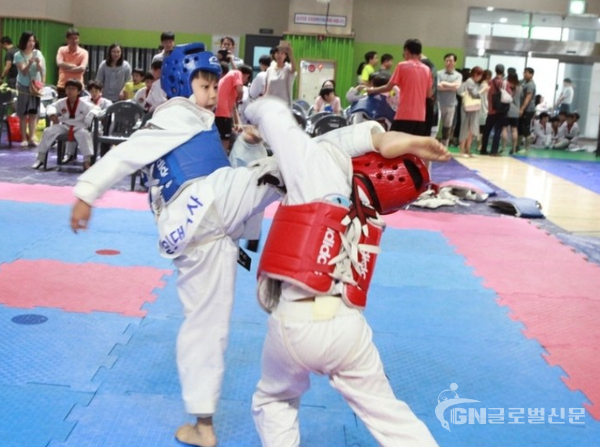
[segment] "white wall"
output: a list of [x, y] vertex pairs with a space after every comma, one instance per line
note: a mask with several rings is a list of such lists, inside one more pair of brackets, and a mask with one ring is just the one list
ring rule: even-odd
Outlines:
[[[599, 132], [600, 122], [600, 63], [595, 63], [593, 67], [591, 82], [590, 98], [587, 110], [588, 111], [585, 131], [583, 132], [586, 137], [593, 138], [600, 138]], [[580, 129], [582, 132], [584, 129]]]
[[0, 17], [32, 18], [33, 19], [49, 19], [60, 22], [73, 23], [73, 10], [74, 0], [1, 0], [0, 5]]

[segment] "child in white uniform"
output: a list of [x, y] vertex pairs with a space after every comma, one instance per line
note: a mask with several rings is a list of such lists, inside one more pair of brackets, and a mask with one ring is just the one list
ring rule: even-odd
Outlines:
[[[67, 96], [48, 107], [47, 112], [53, 124], [45, 129], [38, 147], [36, 160], [32, 166], [33, 169], [45, 168], [48, 150], [57, 138], [62, 135], [68, 135], [67, 145], [76, 141], [80, 152], [83, 156], [84, 171], [90, 167], [93, 150], [93, 144], [91, 134], [88, 129], [92, 121], [94, 113], [101, 112], [97, 107], [89, 102], [82, 100], [79, 96], [83, 88], [82, 84], [78, 80], [72, 79], [65, 82], [65, 91]], [[68, 162], [74, 155], [74, 148], [70, 154], [68, 146], [63, 163]]]
[[[264, 447], [298, 447], [300, 443], [298, 412], [301, 397], [310, 385], [310, 372], [328, 375], [332, 386], [339, 391], [382, 446], [432, 447], [437, 445], [427, 428], [412, 412], [405, 403], [396, 399], [386, 377], [377, 350], [372, 341], [372, 332], [361, 311], [350, 307], [337, 296], [318, 296], [292, 283], [282, 282], [279, 299], [269, 319], [269, 329], [263, 349], [262, 376], [252, 400], [252, 412]], [[434, 139], [393, 132], [383, 133], [382, 127], [374, 121], [340, 129], [335, 135], [326, 134], [318, 139], [310, 139], [296, 124], [285, 104], [266, 98], [249, 105], [247, 117], [259, 127], [261, 133], [273, 151], [287, 188], [284, 204], [295, 205], [336, 198], [350, 202], [352, 172], [350, 158], [374, 151], [389, 159], [411, 152], [425, 160], [449, 160], [449, 152]], [[360, 132], [366, 125], [370, 132]]]
[[[182, 84], [189, 83], [170, 100], [157, 108], [147, 127], [134, 133], [128, 141], [121, 144], [118, 151], [110, 151], [95, 166], [80, 177], [74, 190], [77, 201], [72, 210], [71, 226], [74, 231], [87, 228], [93, 203], [114, 183], [139, 169], [144, 169], [150, 176], [150, 198], [159, 234], [159, 251], [162, 256], [172, 259], [178, 273], [177, 286], [185, 317], [177, 339], [177, 363], [186, 411], [198, 418], [195, 425], [185, 424], [177, 430], [176, 437], [182, 442], [205, 447], [217, 445], [212, 423], [220, 393], [224, 370], [224, 352], [227, 345], [230, 315], [232, 310], [238, 254], [238, 241], [241, 237], [256, 238], [255, 234], [245, 234], [246, 222], [281, 196], [271, 185], [258, 184], [261, 176], [275, 166], [272, 158], [257, 168], [232, 168], [228, 164], [215, 127], [213, 110], [216, 104], [218, 80], [221, 68], [210, 52], [201, 52], [197, 69], [190, 68]], [[214, 138], [207, 144], [194, 146], [192, 153], [209, 153], [218, 160], [217, 168], [198, 177], [186, 179], [176, 193], [169, 198], [167, 185], [160, 185], [160, 178], [155, 169], [167, 171], [167, 161], [195, 138], [203, 138], [216, 134], [216, 148]], [[214, 161], [204, 160], [205, 165], [215, 165]], [[182, 56], [175, 49], [171, 56]], [[244, 144], [244, 138], [238, 138], [238, 144]], [[193, 90], [193, 100], [187, 99]], [[163, 63], [168, 64], [169, 56]]]

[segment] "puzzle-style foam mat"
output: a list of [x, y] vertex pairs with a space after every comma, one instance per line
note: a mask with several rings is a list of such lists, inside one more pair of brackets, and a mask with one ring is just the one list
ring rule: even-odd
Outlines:
[[[426, 423], [441, 447], [592, 446], [600, 439], [600, 423], [595, 419], [600, 399], [596, 377], [599, 343], [598, 268], [551, 236], [522, 220], [503, 217], [468, 216], [436, 213], [405, 212], [386, 217], [387, 225], [365, 315], [369, 321], [393, 390]], [[68, 206], [0, 199], [0, 225], [9, 231], [0, 232], [0, 440], [6, 446], [177, 446], [173, 434], [179, 425], [193, 420], [183, 412], [175, 363], [175, 340], [182, 317], [170, 264], [158, 257], [151, 215], [129, 205], [96, 209], [89, 232], [75, 236], [67, 230]], [[250, 399], [260, 375], [260, 355], [268, 316], [256, 305], [255, 277], [259, 254], [250, 253], [254, 263], [251, 273], [239, 268], [223, 390], [215, 423], [221, 447], [261, 445], [250, 415]], [[315, 376], [299, 410], [303, 446], [375, 446], [376, 442], [338, 394], [329, 387], [327, 378]], [[451, 393], [480, 403], [463, 405], [465, 420], [454, 409], [436, 414], [438, 399]], [[547, 411], [542, 424], [531, 424], [527, 411], [541, 408]], [[495, 408], [505, 411], [503, 423], [489, 423]], [[515, 417], [514, 409], [524, 410], [525, 417]], [[568, 281], [564, 281], [564, 266], [569, 264]], [[568, 412], [585, 411], [583, 419]], [[102, 287], [110, 291], [104, 301]], [[51, 287], [53, 276], [61, 280]], [[553, 408], [560, 416], [549, 417]]]

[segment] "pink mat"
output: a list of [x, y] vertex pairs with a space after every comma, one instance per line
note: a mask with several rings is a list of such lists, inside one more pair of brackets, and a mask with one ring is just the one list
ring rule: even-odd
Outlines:
[[[45, 307], [61, 308], [67, 311], [88, 313], [94, 311], [113, 312], [136, 317], [144, 317], [147, 312], [141, 308], [144, 303], [155, 301], [154, 289], [164, 286], [163, 276], [171, 274], [171, 270], [164, 270], [148, 267], [119, 267], [96, 263], [75, 264], [51, 260], [18, 260], [12, 263], [0, 265], [0, 303], [8, 306], [22, 308]], [[43, 288], [43, 295], [39, 292]]]
[[544, 356], [550, 365], [559, 365], [569, 377], [563, 378], [569, 389], [582, 391], [593, 405], [583, 404], [595, 419], [600, 420], [600, 325], [600, 267], [590, 262], [554, 237], [531, 224], [527, 220], [503, 216], [497, 217], [404, 211], [384, 218], [391, 228], [398, 228], [440, 231], [483, 279], [485, 285], [499, 293], [499, 304], [510, 307], [513, 318], [522, 322], [526, 326], [525, 336], [536, 339], [546, 350], [548, 354]]
[[[72, 205], [75, 200], [72, 192], [73, 188], [58, 186], [5, 183], [0, 182], [0, 200], [6, 200], [30, 203], [42, 203], [58, 205]], [[135, 210], [149, 210], [146, 193], [120, 191], [114, 190], [110, 190], [105, 193], [103, 197], [96, 202], [95, 206], [102, 208], [117, 208]]]

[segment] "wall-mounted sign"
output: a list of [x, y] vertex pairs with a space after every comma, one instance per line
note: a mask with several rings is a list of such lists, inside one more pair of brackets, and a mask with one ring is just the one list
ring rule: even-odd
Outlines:
[[347, 17], [343, 16], [327, 15], [313, 14], [295, 13], [294, 16], [294, 23], [297, 24], [312, 25], [323, 26], [325, 25], [330, 26], [345, 27], [347, 23]]

